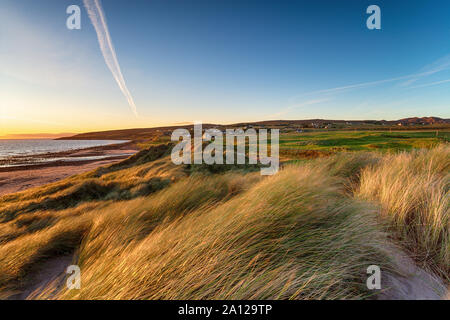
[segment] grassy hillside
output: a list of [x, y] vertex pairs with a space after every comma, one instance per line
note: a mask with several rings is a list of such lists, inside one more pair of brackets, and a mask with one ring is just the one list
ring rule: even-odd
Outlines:
[[[217, 124], [203, 123], [203, 129], [214, 128], [221, 130], [236, 128], [274, 129], [278, 129], [283, 133], [294, 133], [298, 130], [304, 130], [317, 133], [324, 132], [349, 131], [349, 130], [368, 131], [398, 131], [402, 132], [415, 131], [435, 132], [437, 130], [446, 131], [450, 131], [450, 119], [443, 119], [435, 117], [425, 117], [419, 118], [415, 117], [390, 121], [382, 120], [333, 120], [319, 119], [297, 120], [275, 120], [252, 122], [229, 124]], [[104, 139], [119, 140], [132, 140], [138, 142], [163, 140], [169, 138], [171, 134], [175, 129], [184, 128], [193, 131], [193, 125], [186, 124], [184, 125], [147, 128], [140, 128], [117, 130], [113, 130], [83, 133], [68, 137], [58, 138], [65, 140], [69, 139], [80, 140]]]
[[82, 273], [82, 289], [69, 291], [53, 283], [37, 293], [38, 298], [81, 299], [319, 299], [369, 298], [374, 294], [365, 287], [366, 268], [375, 263], [386, 270], [394, 268], [390, 252], [394, 243], [413, 253], [418, 263], [436, 272], [448, 282], [449, 268], [449, 181], [450, 149], [448, 145], [396, 154], [373, 152], [339, 153], [329, 157], [288, 164], [275, 176], [263, 177], [249, 168], [232, 166], [220, 173], [173, 165], [169, 159], [170, 145], [160, 145], [145, 150], [118, 164], [67, 179], [53, 184], [0, 198], [0, 297], [9, 297], [33, 284], [33, 275], [46, 261], [70, 254]]

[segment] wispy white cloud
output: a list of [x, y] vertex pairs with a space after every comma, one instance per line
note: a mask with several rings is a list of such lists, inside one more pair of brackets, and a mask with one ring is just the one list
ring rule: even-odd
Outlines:
[[288, 105], [291, 105], [280, 112], [270, 116], [279, 116], [288, 113], [297, 106], [308, 106], [316, 103], [325, 102], [332, 99], [335, 99], [337, 95], [355, 90], [373, 87], [389, 83], [402, 82], [400, 85], [405, 89], [421, 88], [431, 86], [438, 85], [450, 82], [450, 79], [446, 79], [429, 83], [413, 86], [409, 86], [413, 83], [423, 78], [443, 71], [450, 70], [450, 54], [437, 60], [431, 64], [425, 67], [419, 72], [402, 76], [366, 82], [357, 83], [348, 85], [331, 88], [312, 91], [293, 96], [288, 101]]
[[420, 73], [410, 79], [402, 84], [402, 86], [406, 87], [417, 81], [423, 77], [428, 76], [450, 69], [450, 55], [447, 55], [443, 57], [426, 66], [422, 68]]
[[[329, 101], [335, 99], [336, 95], [346, 92], [364, 88], [377, 86], [382, 84], [395, 82], [411, 78], [417, 76], [417, 74], [408, 75], [385, 79], [367, 82], [358, 83], [349, 85], [325, 89], [308, 92], [291, 97], [288, 101], [289, 106], [278, 113], [269, 116], [271, 117], [275, 117], [283, 115], [291, 111], [296, 108], [312, 105]], [[309, 100], [304, 100], [309, 98]]]
[[[405, 77], [400, 77], [396, 78], [393, 78], [375, 81], [371, 82], [367, 82], [355, 84], [344, 86], [326, 89], [309, 92], [302, 95], [301, 96], [314, 95], [323, 94], [327, 95], [331, 94], [335, 94], [346, 91], [356, 89], [374, 86], [385, 83], [397, 81], [407, 78]], [[298, 98], [299, 96], [298, 96], [294, 98]]]
[[324, 98], [322, 99], [318, 99], [310, 100], [300, 103], [288, 106], [279, 112], [267, 116], [267, 118], [274, 119], [278, 117], [282, 116], [296, 109], [297, 109], [308, 106], [325, 102], [331, 100], [330, 98]]
[[[437, 60], [431, 64], [425, 67], [419, 72], [402, 76], [390, 78], [367, 82], [358, 83], [349, 85], [319, 90], [308, 92], [293, 96], [289, 99], [289, 103], [292, 104], [302, 98], [309, 96], [329, 96], [335, 94], [370, 87], [372, 87], [387, 83], [398, 82], [403, 80], [407, 80], [401, 84], [403, 87], [407, 87], [414, 82], [424, 77], [432, 75], [446, 70], [450, 70], [450, 54]], [[428, 84], [412, 87], [413, 88], [425, 87], [431, 85], [435, 85], [448, 82], [446, 79], [442, 81], [439, 81]]]
[[90, 19], [95, 29], [102, 54], [108, 67], [112, 73], [120, 89], [126, 98], [134, 114], [137, 116], [137, 109], [133, 99], [127, 87], [119, 65], [115, 51], [108, 29], [105, 16], [101, 5], [100, 0], [83, 0], [85, 6], [87, 10]]
[[418, 88], [420, 88], [432, 86], [439, 85], [441, 84], [450, 82], [450, 79], [445, 79], [447, 80], [444, 80], [428, 83], [420, 85], [408, 87], [411, 89]]
[[341, 92], [375, 86], [387, 83], [399, 81], [424, 76], [429, 74], [429, 72], [422, 72], [424, 73], [419, 73], [402, 76], [374, 81], [360, 83], [332, 88], [313, 91], [302, 94], [296, 96], [291, 98], [290, 101], [292, 102], [301, 97], [309, 96], [314, 95], [328, 95], [341, 93]]

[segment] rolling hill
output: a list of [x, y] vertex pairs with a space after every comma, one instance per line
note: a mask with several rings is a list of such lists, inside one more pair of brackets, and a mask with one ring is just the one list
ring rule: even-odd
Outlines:
[[[350, 129], [375, 130], [383, 130], [395, 128], [399, 130], [412, 129], [416, 130], [423, 129], [446, 129], [450, 128], [450, 119], [444, 119], [436, 117], [414, 117], [390, 121], [386, 120], [334, 120], [318, 119], [296, 120], [273, 120], [254, 122], [245, 122], [225, 125], [221, 124], [202, 124], [203, 128], [216, 128], [220, 130], [227, 128], [249, 127], [262, 128], [278, 128], [284, 131], [294, 130], [302, 128], [342, 130]], [[59, 138], [59, 140], [91, 140], [95, 139], [132, 140], [140, 141], [162, 136], [170, 136], [173, 130], [180, 128], [193, 129], [193, 125], [184, 125], [182, 126], [171, 126], [148, 128], [139, 128], [93, 132], [84, 133], [68, 137]]]

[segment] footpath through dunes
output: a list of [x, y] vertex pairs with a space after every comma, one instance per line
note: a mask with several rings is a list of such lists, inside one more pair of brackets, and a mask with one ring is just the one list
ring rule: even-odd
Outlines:
[[[362, 187], [368, 173], [384, 165], [384, 155], [377, 153], [346, 153], [286, 166], [276, 176], [262, 177], [254, 168], [233, 166], [224, 171], [211, 170], [206, 166], [175, 166], [170, 160], [170, 144], [147, 149], [122, 162], [49, 185], [0, 198], [0, 297], [68, 299], [324, 299], [403, 298], [432, 297], [422, 288], [410, 284], [411, 279], [426, 279], [421, 274], [414, 276], [399, 267], [397, 252], [408, 249], [408, 242], [414, 233], [405, 232], [402, 239], [400, 223], [395, 230], [379, 198], [363, 197]], [[69, 257], [80, 267], [82, 275], [82, 289], [69, 291], [61, 284], [60, 269], [45, 267]], [[437, 175], [448, 174], [449, 146], [436, 150], [420, 151], [439, 168]], [[383, 290], [374, 292], [366, 288], [367, 267], [376, 264], [383, 270]], [[437, 269], [433, 259], [421, 260], [419, 255], [411, 265], [417, 264], [437, 281], [431, 290], [446, 288], [442, 280], [431, 274]], [[445, 242], [429, 242], [428, 250], [440, 252]], [[412, 176], [422, 173], [408, 166]], [[53, 272], [40, 274], [42, 267]], [[448, 211], [448, 202], [440, 206]], [[443, 296], [438, 290], [434, 298]], [[422, 235], [428, 237], [433, 233], [427, 232]], [[442, 152], [447, 156], [437, 158]], [[411, 229], [404, 223], [405, 230]]]
[[417, 150], [407, 153], [383, 156], [377, 165], [365, 168], [362, 172], [360, 182], [354, 195], [360, 199], [377, 203], [380, 207], [379, 213], [381, 221], [387, 223], [388, 229], [392, 236], [406, 248], [416, 262], [421, 266], [427, 266], [442, 277], [446, 282], [450, 282], [450, 145], [446, 144], [427, 150]]
[[447, 287], [442, 279], [429, 270], [422, 269], [404, 252], [397, 248], [392, 248], [390, 255], [393, 260], [395, 268], [395, 273], [388, 272], [384, 274], [381, 279], [382, 288], [388, 288], [382, 291], [376, 298], [380, 300], [450, 300], [450, 287]]

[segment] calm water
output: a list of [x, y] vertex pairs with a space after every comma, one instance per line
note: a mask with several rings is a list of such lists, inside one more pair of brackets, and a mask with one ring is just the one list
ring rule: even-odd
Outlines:
[[[40, 159], [37, 157], [27, 159], [28, 156], [35, 156], [41, 154], [51, 153], [74, 150], [83, 149], [92, 147], [123, 143], [128, 142], [125, 140], [56, 140], [34, 139], [32, 140], [0, 140], [0, 167], [19, 165], [23, 163], [50, 161], [63, 160], [65, 158], [52, 158]], [[81, 160], [87, 160], [86, 157], [78, 159]], [[99, 157], [91, 157], [95, 159]], [[71, 160], [77, 160], [72, 158]]]

